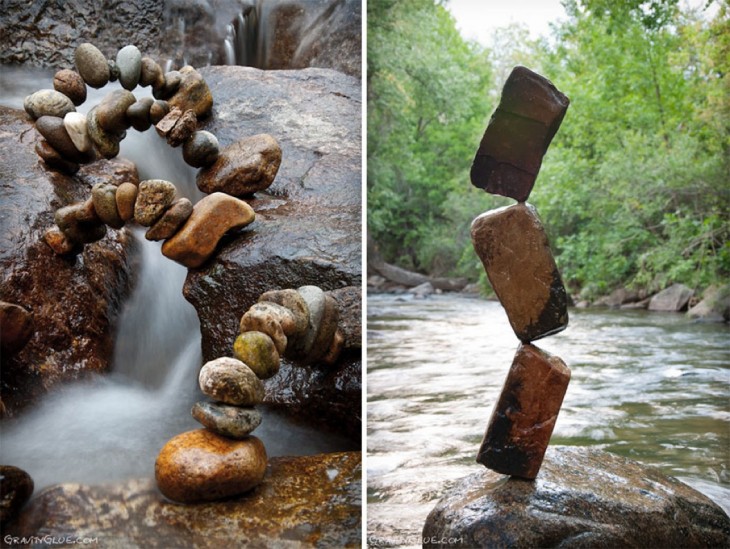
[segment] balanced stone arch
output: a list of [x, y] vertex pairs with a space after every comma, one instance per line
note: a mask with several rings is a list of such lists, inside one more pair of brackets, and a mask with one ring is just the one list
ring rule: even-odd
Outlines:
[[210, 501], [246, 493], [262, 482], [266, 471], [267, 455], [263, 442], [251, 434], [262, 424], [262, 415], [256, 407], [263, 402], [265, 394], [263, 380], [273, 377], [279, 371], [281, 355], [291, 358], [299, 364], [319, 363], [325, 366], [334, 364], [343, 348], [344, 338], [338, 326], [339, 310], [335, 299], [317, 286], [304, 286], [297, 289], [284, 289], [265, 292], [242, 316], [239, 333], [233, 344], [232, 357], [221, 357], [203, 364], [198, 379], [200, 390], [213, 401], [201, 401], [194, 404], [190, 414], [205, 428], [179, 434], [168, 441], [161, 450], [156, 460], [155, 475], [159, 489], [167, 498], [184, 503]]
[[[36, 152], [49, 168], [73, 175], [82, 164], [93, 162], [101, 157], [111, 159], [119, 154], [120, 144], [129, 128], [142, 132], [152, 127], [172, 147], [182, 147], [183, 161], [200, 171], [195, 180], [200, 190], [209, 195], [193, 206], [188, 199], [178, 197], [173, 183], [161, 180], [145, 180], [137, 188], [132, 182], [94, 187], [89, 200], [59, 209], [55, 217], [56, 226], [47, 231], [43, 240], [59, 255], [80, 254], [84, 245], [104, 238], [107, 226], [120, 230], [129, 221], [148, 228], [147, 240], [164, 240], [162, 254], [190, 268], [200, 267], [213, 253], [220, 239], [226, 232], [244, 227], [254, 221], [255, 213], [243, 199], [273, 184], [281, 162], [281, 148], [274, 137], [264, 134], [248, 137], [221, 148], [215, 135], [199, 128], [200, 120], [211, 116], [214, 98], [202, 75], [190, 65], [165, 73], [153, 59], [143, 56], [133, 44], [119, 50], [114, 60], [109, 60], [91, 43], [79, 45], [75, 53], [76, 71], [62, 68], [53, 78], [53, 89], [40, 90], [25, 98], [24, 107], [42, 138], [36, 144]], [[109, 93], [85, 115], [75, 111], [87, 98], [86, 86], [101, 88], [117, 79], [123, 87]], [[132, 92], [138, 87], [151, 86], [153, 97], [136, 98]]]
[[499, 104], [489, 123], [476, 154], [471, 170], [472, 184], [488, 192], [514, 198], [517, 204], [483, 213], [472, 222], [471, 233], [473, 245], [483, 264], [493, 289], [504, 308], [520, 344], [490, 419], [476, 461], [497, 472], [526, 479], [535, 479], [538, 474], [570, 380], [571, 372], [561, 359], [533, 346], [532, 341], [560, 332], [568, 326], [567, 294], [549, 246], [547, 235], [534, 207], [526, 202], [531, 192], [544, 155], [568, 108], [569, 99], [548, 80], [524, 67], [517, 66], [513, 69], [504, 86]]

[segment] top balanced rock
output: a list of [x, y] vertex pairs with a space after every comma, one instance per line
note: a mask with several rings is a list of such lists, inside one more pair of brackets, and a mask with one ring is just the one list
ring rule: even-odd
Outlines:
[[488, 192], [513, 198], [521, 203], [528, 199], [541, 165], [542, 159], [568, 108], [569, 99], [544, 77], [524, 67], [516, 66], [505, 83], [499, 105], [491, 118], [476, 154], [471, 170], [471, 180], [474, 185]]

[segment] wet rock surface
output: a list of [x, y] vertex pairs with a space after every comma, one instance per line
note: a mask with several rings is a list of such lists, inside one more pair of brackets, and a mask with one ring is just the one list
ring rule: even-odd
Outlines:
[[[215, 98], [212, 118], [202, 128], [215, 134], [223, 147], [239, 140], [241, 136], [268, 133], [275, 137], [282, 149], [282, 163], [273, 185], [249, 201], [256, 212], [256, 221], [241, 234], [223, 237], [216, 258], [188, 273], [183, 294], [196, 308], [200, 317], [205, 361], [228, 354], [237, 335], [241, 316], [267, 291], [313, 285], [329, 290], [361, 285], [360, 88], [357, 80], [337, 72], [319, 69], [285, 72], [266, 72], [244, 67], [208, 67], [200, 70]], [[333, 370], [323, 371], [316, 367], [297, 368], [285, 359], [278, 374], [267, 381], [267, 401], [285, 408], [306, 421], [328, 424], [359, 437], [360, 395], [359, 353], [357, 358], [345, 356]]]
[[652, 297], [647, 308], [651, 311], [674, 312], [678, 312], [686, 310], [689, 300], [694, 294], [694, 290], [682, 284], [674, 284], [669, 287], [661, 291]]
[[183, 548], [207, 548], [256, 546], [317, 545], [332, 547], [358, 547], [361, 539], [361, 458], [358, 452], [301, 457], [271, 458], [263, 482], [247, 494], [226, 501], [191, 505], [180, 505], [166, 501], [155, 487], [153, 480], [134, 480], [110, 486], [90, 486], [67, 484], [49, 488], [32, 500], [16, 521], [9, 524], [4, 534], [13, 536], [98, 537], [100, 542], [112, 540], [118, 547]]
[[84, 377], [92, 372], [106, 371], [113, 348], [112, 334], [122, 301], [128, 293], [131, 280], [132, 241], [124, 231], [108, 231], [103, 239], [87, 247], [76, 260], [57, 256], [43, 239], [45, 231], [54, 225], [54, 211], [68, 204], [87, 200], [95, 183], [119, 184], [122, 180], [137, 180], [136, 169], [123, 160], [100, 161], [84, 166], [72, 177], [47, 170], [33, 149], [40, 137], [24, 112], [0, 106], [0, 161], [4, 167], [0, 179], [0, 300], [19, 305], [33, 315], [35, 332], [23, 349], [13, 356], [2, 355], [2, 381], [0, 395], [10, 415], [61, 382]]
[[534, 208], [528, 204], [518, 204], [484, 213], [473, 221], [471, 231], [474, 247], [484, 266], [491, 284], [506, 312], [513, 330], [520, 341], [529, 342], [558, 332], [566, 328], [568, 323], [567, 295], [549, 246], [546, 233]]
[[[724, 547], [730, 543], [730, 518], [707, 497], [675, 479], [639, 463], [598, 450], [579, 447], [550, 447], [541, 471], [535, 482], [510, 478], [491, 471], [482, 471], [461, 479], [444, 496], [429, 515], [423, 530], [423, 537], [436, 540], [459, 538], [463, 547]], [[429, 547], [449, 546], [437, 542], [423, 544]]]

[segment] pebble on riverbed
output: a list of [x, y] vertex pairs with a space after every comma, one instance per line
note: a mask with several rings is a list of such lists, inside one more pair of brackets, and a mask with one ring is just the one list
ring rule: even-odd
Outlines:
[[80, 74], [72, 70], [66, 69], [61, 69], [54, 76], [53, 83], [54, 89], [68, 97], [76, 107], [85, 102], [87, 95], [86, 85]]
[[198, 402], [193, 406], [191, 413], [194, 419], [210, 430], [222, 436], [235, 439], [244, 439], [258, 427], [262, 420], [261, 412], [252, 407], [235, 406], [218, 403]]
[[49, 89], [43, 89], [35, 92], [26, 97], [24, 101], [24, 110], [35, 120], [43, 116], [53, 116], [63, 118], [67, 113], [76, 111], [73, 102], [65, 95], [55, 90]]
[[265, 333], [258, 331], [247, 331], [240, 334], [234, 341], [233, 350], [234, 357], [249, 366], [260, 379], [267, 379], [278, 373], [280, 366], [280, 356], [272, 339]]
[[248, 366], [239, 360], [231, 357], [223, 357], [207, 362], [201, 369], [199, 376], [199, 383], [201, 391], [206, 395], [219, 402], [240, 406], [252, 406], [262, 402], [264, 395], [264, 387], [262, 382]]

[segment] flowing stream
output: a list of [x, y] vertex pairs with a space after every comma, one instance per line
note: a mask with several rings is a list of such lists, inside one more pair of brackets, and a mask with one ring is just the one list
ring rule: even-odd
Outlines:
[[[372, 545], [421, 547], [420, 533], [428, 513], [453, 482], [482, 468], [474, 460], [486, 425], [518, 344], [500, 303], [446, 294], [419, 301], [390, 295], [373, 295], [368, 297], [368, 439], [368, 531]], [[556, 445], [593, 446], [652, 465], [700, 490], [730, 513], [730, 398], [730, 330], [727, 325], [692, 323], [683, 315], [641, 311], [571, 310], [570, 327], [560, 334], [537, 341], [536, 345], [562, 358], [572, 370], [572, 378], [550, 443]]]
[[[31, 474], [37, 490], [62, 481], [94, 484], [139, 477], [153, 477], [155, 459], [160, 449], [172, 436], [201, 426], [192, 419], [190, 410], [194, 402], [205, 398], [197, 387], [197, 373], [202, 363], [199, 324], [195, 310], [183, 297], [182, 288], [187, 269], [161, 255], [161, 243], [146, 241], [142, 228], [132, 228], [140, 259], [136, 285], [119, 321], [111, 374], [97, 377], [88, 382], [68, 385], [48, 396], [18, 418], [0, 422], [0, 463], [19, 466]], [[194, 203], [203, 196], [195, 185], [196, 170], [184, 164], [180, 148], [172, 149], [151, 128], [142, 134], [131, 128], [121, 146], [120, 156], [135, 161], [141, 180], [154, 178], [167, 179], [176, 185], [179, 196], [186, 196]], [[265, 444], [269, 456], [313, 454], [352, 448], [352, 442], [298, 425], [266, 409], [263, 421], [255, 433]], [[24, 96], [38, 89], [51, 87], [53, 71], [3, 67], [4, 78], [0, 82], [0, 104], [21, 109]], [[78, 110], [85, 113], [112, 90], [121, 87], [115, 82], [100, 90], [89, 89], [89, 98]], [[138, 99], [149, 93], [149, 89], [136, 89], [135, 94]]]

